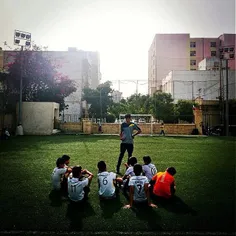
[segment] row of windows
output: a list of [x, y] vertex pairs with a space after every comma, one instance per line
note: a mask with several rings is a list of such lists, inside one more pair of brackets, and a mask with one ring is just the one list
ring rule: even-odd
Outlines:
[[[196, 60], [190, 60], [190, 64], [191, 66], [195, 66], [196, 64]], [[229, 57], [230, 59], [234, 59], [234, 54], [230, 54]], [[216, 67], [220, 65], [217, 65], [220, 63], [217, 62], [216, 61], [214, 66]], [[224, 54], [220, 55], [220, 59], [224, 59], [224, 55], [222, 55]]]
[[232, 47], [230, 48], [223, 48], [225, 49], [221, 48], [219, 50], [220, 52], [224, 52], [222, 51], [227, 52], [234, 52], [234, 48]]
[[[196, 51], [190, 51], [190, 56], [196, 56]], [[211, 51], [211, 56], [216, 56], [216, 51]]]
[[[234, 59], [234, 54], [229, 54], [229, 58], [232, 59]], [[222, 53], [220, 56], [220, 59], [224, 59], [224, 55]]]
[[[190, 42], [190, 46], [191, 48], [195, 48], [196, 46], [196, 42]], [[210, 47], [216, 47], [216, 42], [210, 42]]]
[[[234, 52], [234, 47], [227, 47], [223, 48], [220, 48], [219, 51], [221, 52], [225, 51], [223, 52]], [[196, 48], [196, 42], [190, 42], [190, 48]], [[210, 47], [216, 47], [216, 42], [211, 42], [210, 45]]]

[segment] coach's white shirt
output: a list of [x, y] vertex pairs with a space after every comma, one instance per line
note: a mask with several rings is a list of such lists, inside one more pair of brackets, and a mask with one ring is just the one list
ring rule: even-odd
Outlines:
[[88, 186], [89, 181], [87, 177], [85, 180], [81, 181], [77, 178], [70, 178], [69, 176], [68, 181], [68, 196], [71, 200], [76, 202], [82, 200], [84, 197], [84, 192], [83, 188], [86, 186]]
[[52, 175], [52, 181], [53, 189], [58, 190], [60, 190], [61, 186], [61, 179], [66, 172], [68, 170], [65, 168], [61, 168], [55, 167], [57, 168], [54, 168]]
[[133, 166], [132, 166], [128, 167], [128, 168], [125, 173], [125, 175], [127, 175], [128, 177], [128, 175], [132, 176], [136, 176], [135, 175], [133, 171]]
[[115, 187], [113, 182], [116, 178], [116, 174], [112, 172], [110, 172], [104, 171], [106, 172], [98, 173], [99, 191], [99, 195], [103, 197], [110, 197], [114, 196], [115, 192]]
[[155, 174], [156, 176], [157, 171], [156, 166], [154, 164], [150, 163], [151, 164], [145, 165], [142, 166], [143, 172], [148, 179], [150, 181]]
[[133, 200], [135, 201], [139, 201], [139, 202], [147, 200], [144, 188], [144, 185], [149, 182], [146, 176], [132, 176], [129, 181], [129, 186], [134, 186], [134, 195]]

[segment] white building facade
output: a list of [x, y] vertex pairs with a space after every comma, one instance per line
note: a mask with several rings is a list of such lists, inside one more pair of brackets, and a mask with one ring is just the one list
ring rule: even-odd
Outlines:
[[119, 103], [121, 101], [122, 97], [122, 92], [115, 90], [114, 90], [111, 95], [112, 95], [112, 99], [114, 103]]
[[[197, 71], [171, 71], [162, 81], [162, 91], [166, 93], [170, 93], [176, 104], [180, 99], [187, 100], [194, 100], [199, 96], [206, 100], [218, 100], [220, 95], [220, 87], [221, 87], [224, 94], [226, 94], [226, 75], [225, 70], [220, 76], [220, 71], [214, 70], [201, 70]], [[229, 71], [228, 75], [229, 81], [229, 99], [235, 99], [236, 86], [235, 71]], [[220, 80], [222, 76], [222, 86], [220, 86]]]
[[99, 85], [101, 79], [100, 66], [100, 58], [98, 52], [91, 52], [78, 50], [75, 48], [68, 48], [68, 51], [54, 51], [44, 52], [44, 54], [52, 58], [57, 63], [59, 62], [61, 66], [58, 68], [58, 72], [66, 76], [70, 79], [74, 80], [77, 90], [69, 96], [65, 98], [65, 104], [69, 106], [63, 112], [62, 120], [68, 122], [78, 122], [82, 115], [82, 92], [83, 88], [88, 87], [94, 89]]

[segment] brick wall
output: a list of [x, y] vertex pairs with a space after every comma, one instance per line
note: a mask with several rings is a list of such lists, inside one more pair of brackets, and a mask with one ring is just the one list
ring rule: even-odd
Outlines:
[[198, 109], [197, 109], [194, 111], [194, 115], [196, 127], [198, 129], [200, 136], [202, 133], [202, 117], [203, 119], [202, 114], [202, 110]]
[[[167, 135], [168, 134], [191, 134], [192, 130], [196, 127], [195, 124], [165, 124], [164, 129]], [[82, 124], [80, 123], [64, 123], [60, 125], [61, 130], [65, 132], [82, 132]], [[104, 134], [119, 134], [120, 132], [120, 124], [105, 123], [103, 124], [102, 125], [102, 130]], [[151, 124], [138, 124], [142, 131], [142, 134], [158, 134], [160, 133], [160, 124], [154, 124], [152, 125], [153, 131], [153, 133], [151, 131]], [[96, 134], [99, 133], [98, 130], [98, 124], [94, 123], [92, 123], [91, 132], [92, 134]]]
[[99, 125], [96, 123], [92, 123], [92, 132], [93, 134], [97, 134], [98, 132]]
[[81, 122], [77, 123], [67, 122], [68, 123], [64, 123], [60, 124], [60, 129], [64, 132], [82, 132], [82, 124]]
[[[106, 123], [102, 124], [102, 129], [103, 133], [108, 134], [119, 134], [120, 132], [120, 124], [119, 124]], [[98, 128], [97, 129], [98, 131]]]

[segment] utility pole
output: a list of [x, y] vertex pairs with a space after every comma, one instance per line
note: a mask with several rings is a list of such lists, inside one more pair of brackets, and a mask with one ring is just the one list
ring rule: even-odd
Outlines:
[[194, 101], [194, 81], [192, 81], [192, 101]]
[[23, 83], [23, 48], [26, 47], [30, 47], [31, 45], [31, 33], [26, 32], [18, 30], [15, 30], [14, 35], [14, 44], [18, 46], [21, 46], [20, 55], [20, 91], [19, 102], [18, 121], [17, 132], [19, 135], [23, 135], [22, 116], [22, 101]]
[[18, 122], [18, 125], [22, 125], [22, 94], [23, 86], [22, 82], [23, 72], [23, 46], [21, 46], [20, 57], [20, 62], [21, 60], [20, 65], [20, 91], [19, 106]]
[[223, 98], [223, 94], [222, 90], [223, 88], [222, 83], [223, 85], [222, 80], [222, 76], [223, 78], [222, 73], [222, 61], [220, 58], [220, 93], [219, 100], [220, 112], [220, 116], [221, 122], [219, 123], [224, 124], [224, 108], [223, 103], [224, 99]]
[[138, 79], [136, 82], [136, 94], [138, 94]]
[[225, 126], [226, 130], [225, 130], [226, 132], [226, 136], [229, 136], [229, 110], [228, 95], [228, 91], [229, 93], [228, 88], [228, 59], [226, 59], [226, 98], [225, 113], [225, 119], [226, 123], [225, 121], [226, 128]]

